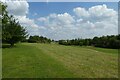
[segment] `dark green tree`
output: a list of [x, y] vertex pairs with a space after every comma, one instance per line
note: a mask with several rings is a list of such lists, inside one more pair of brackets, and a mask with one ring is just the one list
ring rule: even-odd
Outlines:
[[40, 37], [36, 35], [34, 36], [30, 36], [28, 40], [29, 43], [51, 43], [51, 40], [45, 37], [41, 36]]
[[19, 21], [16, 20], [18, 19], [16, 19], [11, 15], [9, 16], [7, 11], [6, 10], [7, 6], [1, 3], [2, 7], [2, 41], [11, 45], [11, 46], [15, 46], [13, 45], [18, 42], [23, 40], [23, 39], [27, 37], [27, 33], [24, 27], [20, 25]]
[[70, 45], [83, 46], [93, 46], [97, 47], [106, 48], [119, 49], [120, 47], [120, 35], [113, 35], [109, 36], [105, 36], [99, 37], [95, 37], [92, 39], [81, 39], [77, 38], [79, 39], [65, 40], [59, 40], [59, 44], [66, 45]]

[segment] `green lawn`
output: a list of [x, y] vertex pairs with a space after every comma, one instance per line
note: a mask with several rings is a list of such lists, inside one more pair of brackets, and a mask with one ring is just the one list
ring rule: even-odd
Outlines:
[[3, 78], [109, 78], [118, 77], [118, 55], [117, 50], [111, 49], [107, 49], [91, 47], [86, 47], [70, 46], [66, 46], [55, 44], [41, 44], [24, 43], [20, 44], [18, 44], [14, 47], [12, 48], [5, 48], [2, 50], [3, 68]]

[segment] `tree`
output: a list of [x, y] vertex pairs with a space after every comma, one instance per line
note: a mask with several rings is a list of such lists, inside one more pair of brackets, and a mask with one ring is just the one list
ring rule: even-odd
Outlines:
[[120, 47], [120, 35], [113, 35], [109, 36], [105, 36], [99, 37], [95, 37], [92, 39], [81, 39], [77, 38], [79, 39], [65, 40], [59, 40], [59, 44], [64, 45], [70, 45], [83, 46], [93, 46], [97, 47], [106, 48], [119, 49]]
[[19, 21], [18, 21], [11, 15], [9, 16], [7, 11], [6, 10], [7, 6], [2, 4], [3, 3], [1, 3], [3, 7], [1, 8], [3, 8], [2, 11], [3, 9], [2, 14], [2, 40], [3, 42], [11, 44], [11, 46], [15, 46], [13, 45], [18, 42], [23, 40], [23, 39], [27, 37], [27, 33], [24, 27], [20, 25]]
[[51, 43], [51, 40], [45, 37], [41, 36], [40, 37], [36, 35], [34, 36], [30, 36], [28, 40], [29, 43]]
[[0, 2], [0, 48], [2, 45], [2, 16], [1, 18], [2, 14], [2, 4]]

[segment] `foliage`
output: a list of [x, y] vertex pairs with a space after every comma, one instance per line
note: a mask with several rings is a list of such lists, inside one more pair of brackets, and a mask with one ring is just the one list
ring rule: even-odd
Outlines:
[[12, 47], [15, 43], [16, 43], [23, 40], [25, 37], [26, 39], [27, 34], [26, 36], [27, 33], [24, 27], [20, 25], [19, 21], [16, 20], [12, 15], [8, 15], [8, 12], [6, 10], [7, 6], [1, 3], [2, 7], [2, 40], [3, 42], [11, 44]]
[[2, 11], [2, 6], [0, 2], [0, 48], [2, 45], [2, 17], [1, 19]]
[[51, 43], [51, 40], [45, 37], [41, 36], [30, 36], [28, 40], [29, 43]]
[[59, 44], [66, 45], [71, 45], [84, 46], [92, 46], [106, 48], [115, 48], [116, 49], [120, 48], [120, 35], [115, 35], [117, 36], [114, 35], [110, 35], [112, 36], [105, 36], [99, 37], [95, 37], [92, 39], [79, 39], [65, 40], [59, 40]]

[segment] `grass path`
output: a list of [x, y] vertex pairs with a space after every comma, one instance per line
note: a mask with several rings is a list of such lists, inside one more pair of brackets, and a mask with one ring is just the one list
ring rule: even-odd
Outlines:
[[14, 48], [9, 48], [3, 49], [3, 77], [22, 77], [26, 78], [30, 77], [35, 78], [37, 77], [38, 78], [63, 77], [61, 78], [66, 77], [87, 78], [96, 78], [100, 77], [105, 78], [118, 77], [118, 57], [117, 50], [111, 50], [109, 54], [109, 49], [104, 49], [81, 47], [69, 46], [65, 46], [53, 44], [31, 44], [23, 43], [25, 44], [21, 44]]
[[36, 78], [55, 77], [68, 77], [73, 76], [72, 73], [71, 73], [60, 64], [54, 59], [44, 53], [39, 49], [36, 48], [32, 46], [24, 45], [19, 45], [18, 47], [9, 49], [3, 49], [3, 77], [8, 78]]

